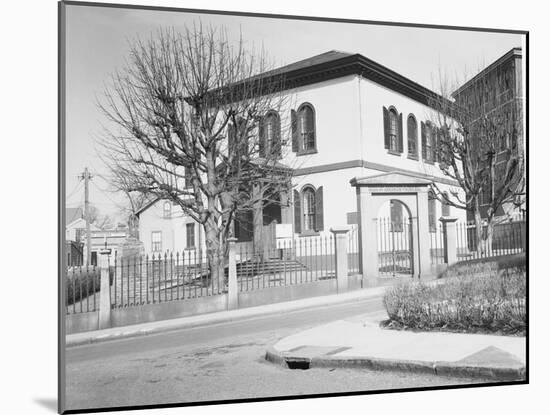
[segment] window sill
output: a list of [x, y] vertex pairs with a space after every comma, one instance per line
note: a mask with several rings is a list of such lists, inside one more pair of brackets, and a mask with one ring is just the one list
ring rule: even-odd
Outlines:
[[419, 160], [419, 157], [416, 155], [408, 154], [407, 157], [409, 159], [417, 161]]
[[426, 164], [435, 165], [435, 162], [433, 161], [428, 160], [424, 159], [423, 158], [423, 162]]
[[388, 149], [387, 152], [388, 154], [397, 156], [401, 156], [402, 154], [401, 152], [394, 150]]
[[195, 247], [188, 247], [184, 248], [184, 251], [196, 251], [197, 248]]
[[313, 149], [309, 150], [305, 150], [296, 152], [296, 156], [301, 156], [314, 154], [318, 153], [317, 149]]

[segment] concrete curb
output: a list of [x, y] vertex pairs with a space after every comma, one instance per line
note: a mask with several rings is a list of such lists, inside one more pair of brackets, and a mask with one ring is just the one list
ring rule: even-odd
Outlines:
[[[325, 306], [359, 302], [372, 298], [380, 297], [384, 292], [385, 287], [378, 287], [374, 289], [364, 289], [364, 294], [351, 297], [332, 295], [328, 298], [319, 297], [317, 302], [311, 301], [305, 304], [301, 300], [283, 303], [279, 303], [245, 309], [206, 314], [156, 322], [158, 325], [146, 328], [127, 326], [114, 329], [106, 329], [113, 333], [100, 333], [96, 331], [68, 335], [65, 343], [67, 348], [104, 342], [109, 341], [125, 339], [186, 329], [209, 326], [218, 324], [249, 320], [279, 313], [287, 313], [306, 310]], [[145, 323], [154, 325], [156, 323]]]
[[525, 380], [525, 367], [508, 367], [484, 365], [467, 365], [450, 362], [431, 362], [408, 360], [397, 360], [358, 356], [339, 356], [307, 357], [292, 354], [288, 352], [281, 352], [270, 346], [266, 351], [265, 359], [286, 368], [304, 369], [311, 368], [352, 368], [376, 370], [385, 370], [400, 371], [458, 377], [468, 377], [487, 380], [508, 381], [516, 381]]

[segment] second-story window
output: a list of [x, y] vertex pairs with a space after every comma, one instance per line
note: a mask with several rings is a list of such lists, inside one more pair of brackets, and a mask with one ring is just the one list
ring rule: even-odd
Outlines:
[[383, 106], [384, 138], [384, 147], [392, 154], [398, 155], [403, 152], [402, 121], [402, 114], [399, 114], [395, 108], [391, 107], [389, 109]]
[[260, 126], [259, 149], [260, 157], [274, 157], [281, 158], [280, 128], [280, 119], [278, 113], [274, 111], [270, 111], [262, 120]]
[[390, 150], [397, 152], [398, 150], [398, 119], [396, 111], [392, 109], [389, 113], [390, 121], [390, 128], [389, 132], [390, 142]]
[[417, 123], [415, 117], [410, 113], [407, 120], [407, 130], [408, 156], [412, 158], [418, 158], [418, 138]]
[[432, 163], [435, 161], [435, 136], [436, 132], [434, 126], [429, 122], [422, 122], [421, 126], [422, 132], [422, 157], [425, 162]]
[[297, 112], [296, 119], [293, 123], [293, 150], [297, 147], [297, 152], [310, 152], [316, 150], [315, 114], [312, 104], [306, 103], [300, 106]]

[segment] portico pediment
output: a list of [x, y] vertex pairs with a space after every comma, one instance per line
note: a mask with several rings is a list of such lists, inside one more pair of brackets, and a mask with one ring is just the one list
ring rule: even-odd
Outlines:
[[351, 185], [357, 187], [362, 186], [369, 187], [392, 186], [397, 186], [418, 187], [429, 186], [433, 181], [414, 175], [397, 172], [389, 172], [377, 175], [364, 177], [357, 177], [350, 180]]

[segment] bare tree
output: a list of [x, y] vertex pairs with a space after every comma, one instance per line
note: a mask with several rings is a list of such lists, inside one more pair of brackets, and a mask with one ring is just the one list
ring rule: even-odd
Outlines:
[[113, 193], [122, 193], [125, 197], [126, 203], [123, 205], [119, 205], [119, 210], [121, 215], [125, 220], [128, 227], [128, 235], [133, 238], [139, 239], [138, 226], [138, 212], [149, 203], [152, 201], [152, 196], [142, 192], [133, 190], [133, 185], [127, 176], [124, 175], [114, 166], [110, 162], [100, 155], [109, 170], [110, 174], [106, 179], [109, 183], [110, 189]]
[[[260, 77], [270, 68], [264, 53], [247, 50], [241, 37], [233, 46], [225, 30], [218, 30], [197, 24], [181, 33], [172, 30], [160, 30], [145, 41], [138, 39], [130, 45], [130, 53], [126, 65], [115, 73], [105, 91], [105, 97], [99, 104], [105, 115], [117, 128], [107, 128], [101, 142], [104, 157], [118, 176], [124, 178], [128, 191], [174, 202], [188, 215], [204, 227], [207, 258], [214, 278], [222, 272], [227, 238], [231, 235], [233, 222], [238, 211], [255, 208], [277, 190], [288, 186], [291, 172], [278, 162], [285, 147], [288, 128], [280, 125], [282, 118], [277, 118], [276, 134], [265, 131], [265, 118], [269, 111], [285, 114], [288, 100], [283, 94], [283, 78], [273, 71]], [[272, 140], [263, 140], [266, 135]]]
[[442, 201], [456, 207], [467, 210], [474, 216], [477, 246], [478, 251], [491, 250], [494, 226], [498, 217], [505, 217], [506, 207], [521, 205], [525, 197], [524, 155], [520, 140], [522, 133], [522, 107], [521, 98], [514, 93], [515, 84], [501, 72], [482, 72], [467, 85], [461, 88], [457, 82], [452, 85], [440, 72], [439, 79], [440, 95], [432, 97], [431, 105], [434, 109], [432, 116], [439, 165], [444, 174], [455, 180], [463, 190], [465, 196], [461, 197], [458, 192], [444, 193], [435, 184], [436, 195]]

